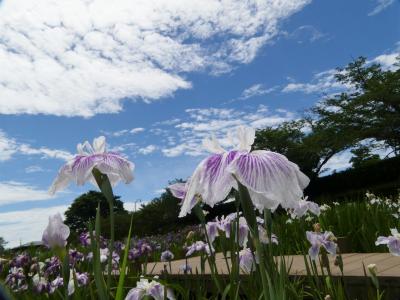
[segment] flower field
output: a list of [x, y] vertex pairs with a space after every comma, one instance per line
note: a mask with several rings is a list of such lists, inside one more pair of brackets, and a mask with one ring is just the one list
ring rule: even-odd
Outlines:
[[[170, 190], [181, 204], [180, 217], [192, 212], [199, 218], [199, 225], [163, 235], [137, 238], [131, 236], [131, 230], [124, 241], [114, 240], [113, 199], [113, 187], [119, 182], [130, 183], [133, 179], [134, 165], [118, 154], [106, 151], [104, 137], [96, 138], [91, 146], [88, 142], [78, 145], [78, 153], [72, 160], [62, 167], [49, 192], [54, 193], [64, 188], [71, 182], [81, 185], [89, 181], [98, 186], [110, 204], [110, 240], [101, 236], [99, 210], [95, 221], [87, 225], [87, 230], [79, 234], [79, 243], [69, 243], [70, 229], [63, 222], [60, 214], [50, 217], [48, 225], [43, 231], [43, 247], [32, 247], [16, 252], [8, 252], [0, 262], [0, 278], [5, 290], [0, 298], [11, 299], [211, 299], [349, 299], [347, 288], [343, 278], [333, 278], [326, 262], [329, 256], [335, 257], [335, 263], [343, 272], [346, 268], [340, 255], [346, 252], [388, 252], [396, 256], [400, 256], [400, 235], [397, 230], [399, 226], [400, 199], [381, 198], [367, 192], [365, 201], [333, 203], [319, 205], [303, 197], [303, 189], [308, 185], [308, 179], [297, 166], [278, 153], [263, 150], [251, 151], [251, 146], [254, 140], [254, 129], [239, 126], [237, 134], [237, 147], [229, 151], [224, 150], [215, 139], [205, 140], [204, 144], [213, 154], [202, 161], [186, 183], [177, 183], [170, 186]], [[201, 269], [193, 269], [190, 264], [182, 265], [180, 272], [194, 280], [204, 274], [207, 265], [210, 269], [210, 281], [207, 285], [201, 281], [193, 289], [169, 279], [170, 261], [199, 255], [201, 262]], [[208, 221], [202, 207], [205, 202], [210, 206], [225, 201], [234, 189], [237, 212]], [[291, 254], [302, 254], [307, 265], [307, 277], [295, 278], [289, 276], [284, 260], [277, 262], [276, 257]], [[367, 265], [364, 272], [369, 278], [367, 287], [369, 299], [385, 299], [385, 290], [381, 290], [377, 272], [379, 265]], [[150, 275], [149, 262], [159, 262], [165, 265], [165, 276], [155, 277]], [[216, 254], [223, 256], [229, 271], [227, 276], [220, 275], [216, 266]], [[320, 267], [327, 272], [319, 277], [316, 270]]]

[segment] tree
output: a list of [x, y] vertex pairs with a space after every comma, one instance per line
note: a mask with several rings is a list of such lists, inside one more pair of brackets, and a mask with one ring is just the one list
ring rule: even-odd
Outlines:
[[327, 98], [313, 108], [312, 111], [318, 119], [318, 123], [322, 124], [326, 127], [335, 128], [345, 135], [352, 136], [356, 142], [366, 139], [373, 139], [392, 149], [395, 155], [400, 154], [400, 68], [399, 61], [391, 68], [387, 69], [383, 69], [381, 65], [375, 63], [371, 64], [367, 62], [366, 58], [360, 57], [343, 69], [338, 69], [336, 77], [339, 83], [349, 87], [347, 91], [340, 94]]
[[357, 148], [354, 149], [350, 152], [354, 155], [350, 160], [353, 168], [357, 168], [368, 165], [368, 164], [376, 162], [380, 160], [380, 155], [371, 153], [371, 148], [365, 145], [362, 145]]
[[290, 160], [298, 164], [301, 170], [312, 179], [316, 178], [324, 169], [323, 168], [332, 156], [349, 147], [352, 143], [352, 138], [348, 136], [344, 137], [334, 128], [326, 127], [310, 118], [305, 118], [300, 120], [285, 122], [276, 127], [269, 127], [257, 131], [254, 145], [254, 149], [265, 149], [277, 152], [283, 154]]
[[[105, 219], [109, 214], [109, 206], [107, 200], [101, 192], [89, 191], [75, 199], [71, 205], [65, 213], [66, 218], [64, 223], [69, 226], [73, 230], [79, 232], [87, 229], [87, 221], [95, 219], [97, 206], [100, 202], [100, 216]], [[115, 196], [114, 203], [114, 214], [127, 214], [127, 212], [123, 206], [123, 202], [119, 200], [120, 196]]]
[[4, 252], [5, 248], [5, 247], [8, 242], [5, 241], [3, 237], [0, 237], [0, 254], [2, 254]]

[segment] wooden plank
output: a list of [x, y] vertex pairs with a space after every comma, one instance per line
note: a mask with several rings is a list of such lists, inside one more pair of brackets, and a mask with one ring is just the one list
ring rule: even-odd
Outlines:
[[[348, 254], [343, 254], [342, 256], [344, 267], [344, 276], [355, 277], [364, 277], [364, 271], [363, 264], [367, 267], [368, 265], [373, 263], [377, 265], [378, 271], [378, 276], [387, 277], [393, 276], [400, 277], [400, 257], [395, 257], [388, 253], [350, 253]], [[156, 263], [149, 263], [146, 270], [151, 274], [160, 274], [165, 270], [174, 275], [184, 274], [179, 268], [187, 263], [192, 269], [193, 274], [196, 274], [196, 268], [199, 274], [201, 271], [201, 262], [200, 257], [192, 257], [185, 260], [186, 259], [176, 260], [171, 262], [171, 272], [169, 264], [160, 262]], [[292, 256], [285, 256], [284, 259], [290, 275], [302, 276], [307, 274], [303, 255], [294, 255]], [[216, 257], [216, 263], [219, 274], [228, 274], [228, 267], [222, 254], [217, 252]], [[339, 267], [334, 265], [335, 256], [328, 255], [331, 274], [334, 276], [340, 276], [341, 274]], [[318, 274], [327, 274], [326, 267], [322, 271], [318, 260], [316, 262]], [[207, 260], [204, 264], [205, 275], [210, 274], [211, 270]], [[281, 258], [277, 256], [276, 260], [279, 264]], [[306, 256], [308, 264], [309, 262], [308, 256]], [[230, 264], [230, 258], [228, 258], [228, 264]]]

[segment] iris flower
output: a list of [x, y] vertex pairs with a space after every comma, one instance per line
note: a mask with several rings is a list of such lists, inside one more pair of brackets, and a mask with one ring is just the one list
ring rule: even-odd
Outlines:
[[67, 243], [67, 238], [69, 237], [70, 231], [69, 227], [63, 223], [60, 213], [49, 217], [49, 221], [48, 225], [43, 233], [42, 240], [45, 246], [49, 248], [61, 247], [65, 247]]
[[53, 194], [60, 190], [65, 189], [71, 181], [75, 182], [78, 185], [82, 185], [89, 181], [96, 185], [95, 179], [92, 174], [92, 170], [95, 168], [102, 173], [107, 175], [110, 181], [113, 186], [120, 181], [122, 181], [127, 184], [133, 180], [133, 173], [134, 165], [118, 153], [106, 151], [106, 143], [104, 135], [94, 139], [93, 145], [86, 141], [82, 144], [78, 144], [77, 147], [78, 154], [71, 160], [61, 167], [56, 178], [49, 190], [50, 194]]
[[[163, 300], [164, 298], [164, 286], [159, 283], [160, 282], [154, 281], [150, 281], [146, 279], [142, 278], [141, 278], [139, 282], [137, 282], [137, 286], [129, 291], [125, 299], [126, 300], [139, 300], [145, 298], [146, 296], [150, 296], [156, 300]], [[166, 295], [167, 299], [172, 300], [176, 299], [175, 298], [175, 297], [170, 289], [167, 289]]]
[[311, 259], [315, 260], [319, 253], [321, 247], [325, 248], [328, 253], [335, 255], [336, 253], [337, 244], [333, 241], [336, 239], [332, 232], [326, 231], [322, 233], [323, 232], [317, 232], [307, 231], [306, 234], [307, 239], [311, 244], [311, 246], [309, 250], [309, 255]]
[[257, 209], [262, 210], [266, 208], [274, 210], [280, 205], [285, 208], [293, 208], [303, 195], [303, 190], [309, 183], [308, 177], [302, 173], [297, 165], [291, 162], [284, 156], [274, 152], [263, 150], [250, 151], [255, 138], [255, 129], [246, 127], [239, 127], [237, 131], [237, 143], [235, 148], [229, 151], [223, 149], [215, 138], [204, 140], [203, 144], [205, 148], [214, 154], [201, 161], [191, 177], [179, 216], [183, 217], [189, 213], [196, 203], [192, 199], [197, 195], [201, 196], [201, 201], [211, 206], [226, 199], [232, 188], [237, 189], [237, 180], [248, 189], [253, 203]]
[[293, 218], [300, 218], [302, 217], [309, 211], [315, 215], [318, 216], [320, 215], [320, 207], [315, 203], [311, 201], [307, 201], [307, 198], [299, 201], [295, 206], [293, 210], [292, 217]]
[[400, 256], [400, 234], [397, 229], [391, 229], [391, 236], [385, 237], [380, 235], [375, 243], [377, 245], [381, 245], [383, 244], [388, 246], [389, 252], [395, 256]]

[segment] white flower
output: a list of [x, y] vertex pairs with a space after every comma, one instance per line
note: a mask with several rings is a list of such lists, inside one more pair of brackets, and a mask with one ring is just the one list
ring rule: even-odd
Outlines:
[[237, 145], [232, 151], [225, 151], [214, 138], [204, 141], [204, 146], [214, 154], [206, 158], [199, 164], [191, 177], [179, 216], [183, 217], [190, 212], [194, 205], [193, 199], [196, 195], [200, 195], [202, 201], [211, 206], [226, 199], [232, 189], [238, 189], [237, 180], [247, 188], [254, 206], [261, 211], [265, 208], [274, 210], [280, 205], [284, 208], [293, 208], [303, 195], [303, 190], [309, 183], [308, 177], [301, 172], [298, 166], [279, 153], [263, 150], [250, 151], [255, 138], [255, 129], [241, 126], [237, 130]]
[[102, 173], [107, 175], [112, 185], [115, 185], [117, 182], [122, 181], [129, 184], [133, 179], [133, 173], [134, 165], [126, 159], [117, 153], [111, 152], [106, 152], [106, 146], [105, 137], [101, 136], [93, 140], [93, 147], [87, 141], [82, 144], [78, 144], [77, 148], [78, 154], [71, 160], [62, 167], [60, 168], [57, 177], [48, 191], [52, 194], [67, 187], [70, 181], [76, 182], [77, 185], [82, 185], [86, 182], [91, 182], [96, 185], [95, 179], [92, 174], [92, 170], [95, 168]]
[[[126, 296], [125, 300], [138, 300], [142, 299], [146, 296], [150, 296], [157, 300], [163, 300], [164, 298], [165, 289], [163, 285], [156, 281], [150, 281], [147, 279], [142, 278], [137, 283], [136, 287], [130, 290]], [[171, 290], [167, 289], [166, 293], [167, 299], [171, 300], [175, 300], [175, 297]]]
[[42, 240], [45, 246], [49, 248], [60, 247], [65, 247], [67, 243], [67, 238], [69, 237], [70, 231], [69, 227], [63, 223], [61, 216], [58, 212], [57, 214], [49, 217], [49, 221], [48, 225], [43, 233]]

